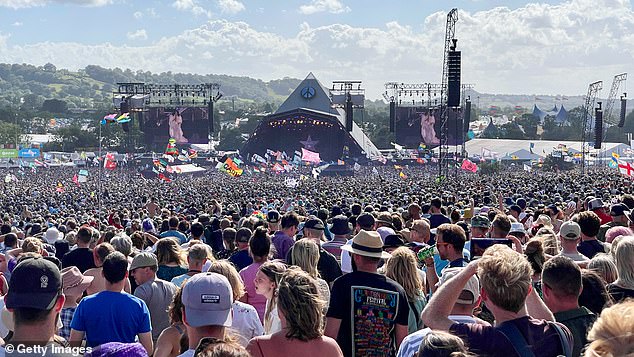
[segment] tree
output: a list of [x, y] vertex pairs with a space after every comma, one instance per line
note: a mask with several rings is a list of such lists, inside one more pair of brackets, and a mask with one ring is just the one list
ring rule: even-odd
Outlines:
[[516, 123], [522, 127], [524, 131], [526, 139], [537, 139], [537, 129], [539, 125], [539, 118], [538, 118], [531, 114], [524, 114], [516, 119]]
[[502, 134], [505, 139], [526, 139], [524, 132], [521, 129], [517, 124], [513, 122], [509, 122], [501, 126]]
[[55, 99], [48, 99], [43, 102], [42, 107], [42, 111], [47, 111], [53, 113], [65, 113], [68, 109], [66, 101]]
[[220, 135], [220, 141], [217, 149], [225, 151], [234, 150], [240, 149], [246, 140], [243, 138], [239, 129], [232, 126], [227, 125], [221, 130]]
[[18, 144], [22, 144], [25, 140], [24, 141], [23, 133], [19, 125], [13, 123], [5, 122], [0, 121], [0, 145], [11, 144], [15, 144], [17, 138]]

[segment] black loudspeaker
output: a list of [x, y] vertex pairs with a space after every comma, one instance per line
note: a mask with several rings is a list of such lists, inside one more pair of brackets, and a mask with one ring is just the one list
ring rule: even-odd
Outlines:
[[[129, 113], [129, 105], [127, 101], [127, 100], [123, 101], [122, 101], [120, 105], [120, 114]], [[124, 122], [126, 123], [122, 123], [122, 128], [124, 132], [128, 133], [129, 131], [129, 122]]]
[[349, 96], [346, 102], [346, 107], [345, 111], [346, 115], [345, 122], [346, 130], [350, 132], [352, 132], [353, 128], [353, 107], [352, 102], [350, 97]]
[[603, 113], [600, 107], [596, 109], [595, 110], [595, 142], [594, 149], [601, 149], [602, 140], [603, 128]]
[[465, 103], [465, 107], [463, 113], [463, 133], [467, 133], [469, 131], [469, 127], [471, 114], [471, 102], [468, 98]]
[[626, 98], [622, 97], [621, 98], [620, 118], [618, 125], [619, 129], [623, 127], [625, 123], [626, 111]]
[[450, 107], [460, 107], [461, 71], [461, 51], [448, 51], [448, 81], [447, 96], [448, 100], [447, 105]]
[[396, 109], [396, 103], [392, 101], [389, 105], [389, 129], [391, 133], [395, 132]]
[[213, 100], [210, 99], [208, 106], [208, 136], [211, 137], [214, 131], [214, 109]]
[[142, 132], [144, 132], [144, 112], [140, 111], [138, 112], [137, 113], [137, 117], [139, 125], [139, 130]]

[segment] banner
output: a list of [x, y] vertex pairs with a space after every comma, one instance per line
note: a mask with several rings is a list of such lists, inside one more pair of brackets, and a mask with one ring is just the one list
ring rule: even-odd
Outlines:
[[17, 158], [18, 156], [18, 150], [16, 149], [0, 149], [0, 158]]
[[464, 170], [469, 171], [474, 173], [477, 172], [478, 168], [476, 164], [467, 159], [464, 159], [461, 167]]
[[30, 148], [29, 149], [25, 149], [19, 150], [18, 155], [21, 158], [32, 158], [39, 157], [40, 155], [40, 149]]

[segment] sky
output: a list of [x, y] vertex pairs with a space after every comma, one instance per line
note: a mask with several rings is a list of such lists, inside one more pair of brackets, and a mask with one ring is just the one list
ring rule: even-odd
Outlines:
[[474, 84], [478, 92], [498, 94], [585, 95], [589, 83], [600, 80], [604, 82], [602, 96], [607, 96], [614, 75], [634, 70], [634, 13], [630, 0], [507, 1], [491, 0], [394, 0], [88, 0], [0, 0], [0, 62], [42, 65], [49, 62], [60, 68], [76, 70], [92, 64], [105, 67], [160, 72], [211, 73], [253, 77], [267, 81], [286, 77], [303, 78], [311, 71], [328, 88], [333, 80], [362, 80], [368, 99], [380, 98], [385, 82], [422, 83], [437, 83], [441, 82], [446, 18], [451, 8], [459, 8], [456, 36], [462, 55], [462, 82]]

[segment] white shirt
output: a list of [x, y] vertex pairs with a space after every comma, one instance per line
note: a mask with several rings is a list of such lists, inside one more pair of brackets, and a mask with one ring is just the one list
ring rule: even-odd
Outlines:
[[232, 305], [233, 316], [231, 329], [234, 333], [234, 336], [238, 338], [238, 341], [244, 348], [253, 337], [264, 335], [264, 328], [254, 307], [248, 304], [236, 301]]
[[[343, 250], [342, 249], [340, 258], [341, 264], [341, 269], [343, 273], [350, 273], [354, 270], [352, 268], [351, 257], [350, 252]], [[352, 244], [352, 239], [350, 239], [344, 244], [351, 246]]]
[[193, 357], [195, 352], [195, 350], [193, 349], [188, 349], [188, 350], [181, 354], [176, 357]]

